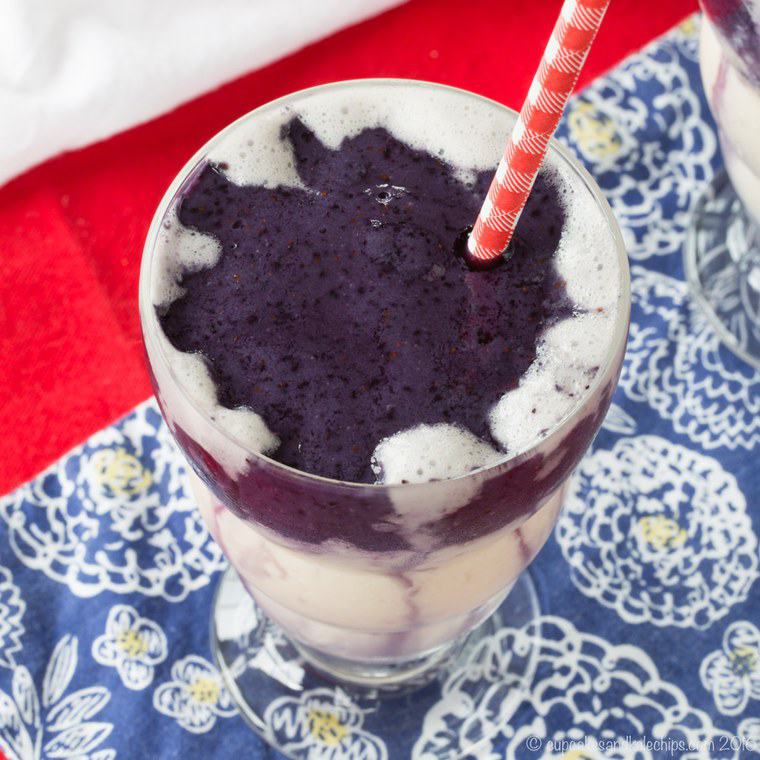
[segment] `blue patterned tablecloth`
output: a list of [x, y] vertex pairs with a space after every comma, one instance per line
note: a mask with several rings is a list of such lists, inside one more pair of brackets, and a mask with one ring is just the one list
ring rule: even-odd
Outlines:
[[[517, 702], [503, 700], [497, 688], [479, 704], [467, 704], [467, 676], [457, 680], [430, 713], [416, 747], [417, 756], [448, 758], [472, 726], [498, 725], [503, 731], [482, 757], [560, 757], [567, 753], [562, 740], [585, 741], [587, 757], [750, 757], [752, 742], [760, 750], [760, 586], [758, 582], [760, 509], [760, 377], [725, 349], [692, 302], [683, 279], [682, 248], [691, 208], [722, 160], [701, 89], [696, 58], [696, 22], [693, 18], [592, 85], [573, 101], [559, 133], [600, 182], [622, 225], [632, 265], [633, 319], [625, 368], [609, 417], [577, 474], [556, 532], [533, 565], [542, 611], [538, 666], [532, 685]], [[212, 595], [225, 561], [203, 526], [184, 487], [184, 466], [152, 400], [118, 423], [98, 433], [18, 491], [0, 499], [0, 747], [8, 758], [90, 758], [279, 757], [242, 722], [211, 661], [208, 630]], [[307, 729], [306, 698], [278, 708], [279, 739], [311, 747], [312, 758], [396, 758], [394, 751], [362, 726], [362, 715], [349, 704], [336, 720], [346, 728], [327, 742]], [[503, 656], [526, 632], [505, 628], [490, 646], [490, 657]]]

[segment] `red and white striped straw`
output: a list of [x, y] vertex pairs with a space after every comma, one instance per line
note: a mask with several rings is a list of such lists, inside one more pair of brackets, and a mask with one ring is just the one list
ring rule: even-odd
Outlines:
[[468, 251], [474, 263], [484, 264], [500, 256], [508, 246], [520, 215], [532, 188], [550, 139], [555, 131], [610, 1], [606, 0], [565, 0], [539, 67], [509, 139], [483, 205], [468, 240]]

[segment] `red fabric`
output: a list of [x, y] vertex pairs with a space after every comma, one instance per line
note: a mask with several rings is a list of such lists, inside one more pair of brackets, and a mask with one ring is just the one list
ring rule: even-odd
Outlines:
[[[401, 76], [437, 81], [463, 87], [519, 108], [560, 6], [560, 0], [413, 0], [408, 4], [346, 30], [200, 98], [163, 117], [91, 147], [52, 160], [0, 188], [0, 494], [27, 479], [69, 449], [151, 394], [141, 349], [136, 292], [142, 243], [152, 214], [170, 180], [194, 151], [224, 125], [257, 105], [291, 91], [319, 83], [366, 76]], [[614, 0], [581, 78], [580, 86], [696, 9], [696, 0], [641, 4], [640, 0]]]

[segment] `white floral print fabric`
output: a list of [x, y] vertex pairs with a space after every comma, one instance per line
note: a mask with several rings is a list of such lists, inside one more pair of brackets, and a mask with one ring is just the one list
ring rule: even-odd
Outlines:
[[[413, 755], [416, 760], [451, 757], [461, 746], [475, 746], [479, 737], [502, 731], [506, 740], [502, 757], [518, 760], [530, 757], [546, 757], [545, 750], [573, 737], [586, 740], [587, 745], [606, 741], [623, 751], [628, 737], [642, 740], [667, 737], [702, 749], [689, 757], [711, 760], [711, 747], [718, 746], [720, 737], [730, 737], [713, 723], [707, 714], [691, 706], [683, 690], [661, 678], [656, 665], [644, 651], [633, 645], [612, 645], [604, 639], [581, 631], [562, 618], [543, 617], [521, 629], [506, 628], [481, 643], [471, 654], [466, 663], [448, 678], [440, 701], [427, 713], [423, 732], [415, 745]], [[509, 666], [509, 662], [532, 647], [538, 651], [535, 673], [528, 685], [517, 680], [505, 682], [500, 674]], [[472, 700], [475, 682], [493, 680], [492, 686], [479, 700]]]
[[116, 605], [109, 611], [105, 633], [94, 640], [92, 647], [92, 656], [99, 664], [116, 668], [122, 682], [128, 689], [141, 690], [150, 685], [154, 676], [155, 666], [163, 661], [167, 655], [167, 643], [165, 634], [159, 625], [153, 621], [140, 616], [134, 608], [127, 605]]
[[218, 718], [234, 716], [237, 711], [217, 669], [199, 655], [190, 655], [176, 662], [171, 668], [171, 680], [160, 685], [154, 692], [153, 703], [156, 710], [176, 720], [181, 727], [192, 733], [200, 734], [210, 731], [215, 725]]
[[20, 639], [24, 631], [22, 620], [26, 605], [21, 597], [19, 588], [14, 584], [11, 571], [7, 568], [0, 566], [0, 666], [13, 667], [15, 663], [14, 655], [21, 649]]
[[711, 692], [719, 711], [726, 715], [745, 715], [751, 701], [755, 702], [754, 711], [760, 711], [760, 632], [754, 624], [748, 621], [740, 620], [732, 623], [727, 627], [724, 635], [721, 650], [713, 651], [702, 661], [699, 672], [703, 686]]
[[584, 459], [576, 473], [555, 533], [576, 587], [586, 595], [615, 610], [626, 622], [705, 629], [729, 613], [732, 606], [745, 600], [758, 574], [758, 544], [744, 498], [733, 475], [725, 471], [717, 460], [655, 436], [634, 436], [619, 439], [610, 451], [599, 448]]
[[352, 758], [366, 760], [387, 760], [387, 750], [383, 741], [362, 729], [364, 717], [361, 709], [343, 692], [338, 693], [337, 700], [333, 689], [316, 689], [304, 692], [299, 699], [285, 697], [272, 702], [265, 714], [265, 722], [268, 733], [274, 743], [286, 752], [292, 752], [309, 760], [337, 760], [341, 758]]
[[[225, 566], [221, 552], [211, 539], [187, 493], [185, 479], [186, 464], [178, 454], [154, 401], [146, 402], [118, 424], [101, 431], [28, 484], [7, 497], [0, 498], [0, 519], [5, 521], [9, 544], [19, 561], [66, 585], [77, 596], [90, 597], [108, 591], [159, 596], [169, 601], [180, 601], [193, 591], [206, 585], [211, 574]], [[136, 554], [132, 546], [140, 541], [141, 551]]]
[[73, 760], [88, 757], [98, 760], [110, 760], [116, 756], [114, 750], [101, 746], [112, 733], [113, 725], [99, 716], [112, 696], [103, 686], [95, 685], [74, 690], [69, 687], [76, 673], [79, 660], [77, 636], [64, 635], [56, 644], [43, 672], [41, 683], [37, 683], [25, 664], [14, 668], [9, 694], [0, 690], [0, 747], [8, 756], [9, 760], [34, 760], [41, 757], [62, 758]]

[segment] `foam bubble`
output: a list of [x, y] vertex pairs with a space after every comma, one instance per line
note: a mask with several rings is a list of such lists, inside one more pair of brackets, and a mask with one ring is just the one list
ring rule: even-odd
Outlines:
[[504, 455], [468, 431], [455, 425], [440, 423], [433, 425], [422, 424], [384, 439], [376, 448], [373, 455], [372, 466], [380, 482], [397, 484], [402, 482], [419, 483], [457, 477], [479, 467], [491, 465], [504, 458]]
[[604, 360], [608, 344], [603, 338], [607, 332], [609, 320], [600, 314], [579, 314], [547, 329], [537, 348], [536, 358], [522, 378], [517, 388], [505, 394], [491, 411], [489, 422], [492, 435], [509, 454], [516, 454], [529, 448], [543, 437], [577, 407], [586, 395], [598, 369]]
[[[178, 425], [217, 460], [232, 478], [247, 468], [246, 454], [240, 447], [215, 428], [206, 423], [204, 417], [211, 419], [248, 450], [266, 454], [274, 452], [279, 445], [279, 440], [268, 428], [261, 416], [246, 407], [228, 409], [218, 403], [216, 386], [212, 380], [205, 361], [200, 354], [181, 352], [174, 347], [159, 328], [156, 332], [161, 349], [180, 387], [151, 361], [165, 405]], [[221, 246], [215, 238], [184, 227], [178, 219], [176, 206], [172, 206], [167, 213], [157, 241], [158, 256], [152, 273], [151, 288], [151, 299], [155, 307], [162, 308], [183, 295], [184, 291], [179, 283], [183, 273], [200, 271], [215, 265], [221, 253]], [[195, 408], [188, 404], [180, 388], [188, 395]]]
[[215, 266], [221, 253], [221, 247], [218, 241], [211, 236], [185, 228], [177, 217], [176, 205], [171, 207], [164, 220], [157, 243], [157, 255], [151, 278], [151, 300], [155, 306], [165, 307], [183, 295], [184, 291], [179, 284], [182, 273], [195, 272]]
[[553, 167], [553, 180], [566, 214], [566, 220], [555, 257], [555, 266], [559, 275], [565, 279], [567, 294], [580, 311], [602, 309], [609, 314], [611, 326], [614, 322], [614, 315], [619, 297], [619, 267], [615, 254], [615, 247], [608, 223], [592, 196], [578, 187], [579, 181], [572, 175], [569, 167], [561, 164]]
[[[228, 409], [218, 404], [216, 388], [201, 354], [182, 352], [176, 349], [159, 330], [159, 345], [178, 384], [168, 376], [167, 369], [152, 361], [161, 397], [172, 423], [179, 425], [188, 436], [194, 440], [221, 464], [229, 476], [234, 478], [247, 469], [247, 453], [251, 451], [267, 454], [273, 452], [278, 448], [280, 441], [268, 428], [262, 417], [247, 407]], [[207, 424], [206, 417], [217, 423], [218, 428]], [[228, 435], [234, 437], [245, 449], [240, 448]], [[179, 388], [183, 388], [189, 399], [184, 396]]]
[[[417, 483], [456, 478], [477, 468], [492, 465], [504, 459], [504, 455], [465, 429], [451, 424], [441, 423], [433, 425], [422, 424], [386, 438], [376, 448], [371, 463], [380, 482], [386, 484]], [[390, 494], [396, 515], [389, 520], [402, 529], [409, 544], [419, 551], [425, 551], [436, 543], [435, 537], [427, 534], [423, 527], [453, 512], [469, 502], [480, 487], [477, 481], [470, 479], [460, 479], [448, 484], [445, 494], [438, 493], [435, 499], [429, 499], [415, 490], [394, 489]]]
[[265, 111], [247, 128], [232, 128], [224, 133], [208, 154], [208, 158], [211, 162], [224, 165], [224, 174], [234, 183], [240, 185], [256, 185], [268, 187], [285, 186], [303, 186], [294, 164], [293, 155], [289, 143], [281, 139], [280, 132], [284, 123], [296, 113], [289, 107], [284, 107], [273, 112]]

